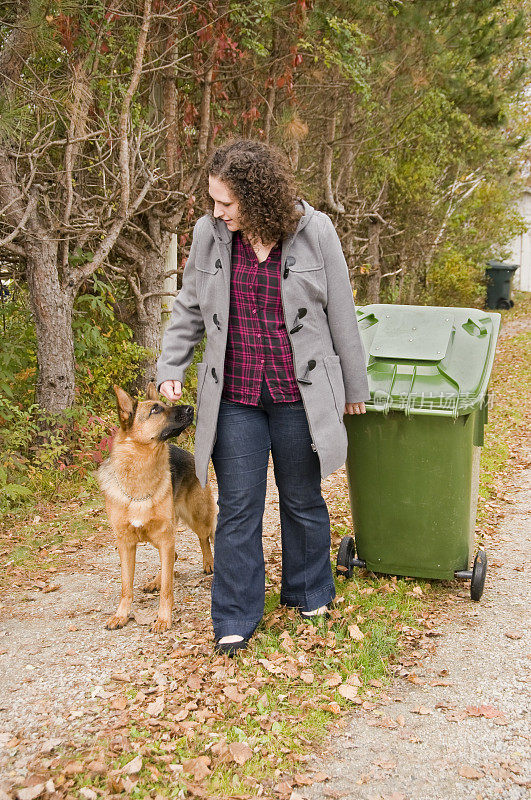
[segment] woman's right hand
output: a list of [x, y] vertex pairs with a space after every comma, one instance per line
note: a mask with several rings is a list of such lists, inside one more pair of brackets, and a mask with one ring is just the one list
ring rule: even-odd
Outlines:
[[180, 381], [174, 380], [167, 380], [162, 383], [160, 387], [159, 392], [169, 400], [172, 401], [176, 401], [180, 399], [182, 395], [182, 385]]

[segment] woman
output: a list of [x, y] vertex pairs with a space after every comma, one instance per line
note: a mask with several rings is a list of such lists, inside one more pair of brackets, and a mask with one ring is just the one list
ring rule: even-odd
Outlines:
[[335, 592], [330, 562], [330, 523], [319, 481], [346, 462], [347, 443], [343, 414], [364, 413], [369, 394], [364, 352], [359, 333], [347, 267], [335, 229], [329, 217], [296, 198], [293, 177], [282, 154], [267, 144], [241, 139], [218, 148], [208, 166], [208, 193], [213, 211], [197, 220], [182, 283], [163, 342], [156, 381], [162, 394], [172, 401], [178, 400], [195, 345], [207, 334], [204, 360], [198, 367], [195, 452], [196, 472], [203, 487], [206, 483], [210, 456], [217, 476], [219, 511], [215, 539], [212, 617], [217, 650], [230, 654], [246, 646], [264, 613], [265, 584], [262, 529], [269, 455], [271, 451], [279, 496], [282, 548], [281, 604], [298, 608], [304, 618], [324, 613]]

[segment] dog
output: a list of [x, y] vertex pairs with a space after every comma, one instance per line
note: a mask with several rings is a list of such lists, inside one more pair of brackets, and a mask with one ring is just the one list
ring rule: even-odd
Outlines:
[[169, 406], [159, 401], [155, 385], [150, 382], [145, 401], [136, 402], [119, 386], [114, 385], [120, 426], [115, 436], [110, 455], [97, 470], [97, 478], [105, 499], [107, 515], [115, 536], [120, 557], [122, 586], [121, 599], [116, 611], [107, 621], [106, 629], [122, 628], [128, 621], [133, 597], [133, 583], [137, 543], [148, 541], [160, 551], [161, 568], [156, 578], [144, 587], [145, 591], [161, 590], [158, 614], [151, 628], [154, 633], [169, 630], [174, 602], [173, 589], [173, 573], [175, 557], [175, 536], [178, 519], [182, 519], [198, 536], [202, 552], [204, 573], [210, 574], [214, 570], [211, 543], [214, 537], [215, 505], [210, 486], [202, 488], [196, 476], [193, 456], [185, 450], [167, 442], [170, 437], [179, 436], [193, 421], [194, 409], [190, 405]]

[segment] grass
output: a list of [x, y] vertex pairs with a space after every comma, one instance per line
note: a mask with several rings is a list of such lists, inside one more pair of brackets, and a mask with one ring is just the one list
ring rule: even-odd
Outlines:
[[[493, 402], [489, 410], [488, 424], [485, 430], [485, 442], [481, 455], [480, 485], [477, 524], [483, 533], [492, 520], [492, 502], [503, 490], [503, 486], [510, 486], [512, 476], [523, 459], [522, 449], [526, 434], [531, 406], [529, 388], [531, 384], [531, 333], [526, 332], [499, 339], [496, 358], [491, 378], [489, 392]], [[514, 309], [502, 312], [502, 330], [505, 323], [531, 314], [531, 295], [521, 292], [517, 297]]]

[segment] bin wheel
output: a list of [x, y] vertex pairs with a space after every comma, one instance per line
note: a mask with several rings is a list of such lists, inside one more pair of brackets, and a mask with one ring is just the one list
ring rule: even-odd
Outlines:
[[479, 601], [483, 593], [487, 570], [487, 558], [485, 550], [479, 550], [476, 555], [474, 561], [470, 588], [471, 598], [474, 601]]
[[512, 299], [509, 301], [511, 309], [513, 306], [514, 308], [514, 302]]
[[511, 307], [510, 302], [504, 298], [500, 298], [497, 302], [496, 304], [496, 308], [498, 309], [509, 310]]
[[355, 555], [355, 545], [353, 537], [349, 535], [345, 535], [342, 539], [338, 551], [336, 565], [336, 572], [338, 576], [343, 576], [347, 578], [351, 578], [353, 574], [354, 568], [353, 562]]

